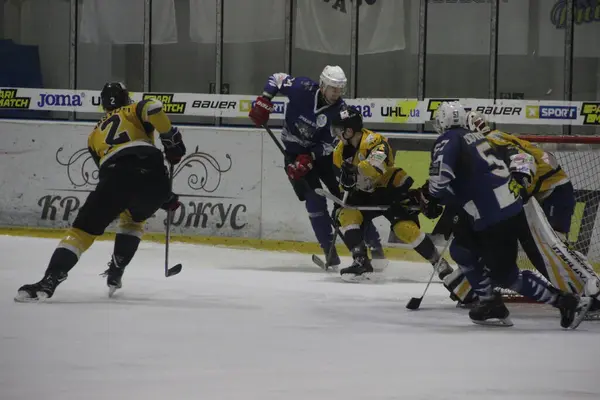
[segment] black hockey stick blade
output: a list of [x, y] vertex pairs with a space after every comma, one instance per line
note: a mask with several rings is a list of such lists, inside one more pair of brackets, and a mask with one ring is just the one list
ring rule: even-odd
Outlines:
[[410, 299], [406, 306], [407, 309], [413, 310], [417, 310], [420, 306], [421, 303], [423, 299], [423, 297], [417, 298], [414, 297]]
[[325, 271], [329, 270], [328, 269], [326, 262], [325, 262], [318, 256], [313, 254], [312, 256], [312, 260], [314, 264], [315, 264]]
[[176, 275], [180, 273], [182, 269], [182, 264], [176, 264], [176, 265], [170, 268], [166, 271], [165, 277], [170, 277]]

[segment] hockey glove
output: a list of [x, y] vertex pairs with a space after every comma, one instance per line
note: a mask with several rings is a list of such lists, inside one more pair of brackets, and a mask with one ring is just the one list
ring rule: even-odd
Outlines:
[[180, 162], [182, 157], [186, 154], [186, 148], [183, 142], [181, 133], [176, 127], [172, 127], [170, 131], [164, 134], [159, 135], [161, 141], [164, 148], [165, 157], [170, 164], [174, 165]]
[[429, 181], [426, 182], [419, 190], [420, 193], [419, 200], [421, 211], [426, 217], [430, 219], [434, 219], [440, 216], [443, 211], [443, 207], [439, 203], [438, 199], [430, 195], [429, 190]]
[[249, 113], [249, 118], [254, 122], [257, 127], [260, 127], [268, 122], [270, 115], [274, 108], [273, 103], [267, 98], [263, 96], [259, 96], [256, 100]]
[[179, 196], [175, 193], [171, 193], [169, 197], [160, 207], [162, 209], [166, 211], [174, 211], [178, 209], [181, 205], [182, 204], [179, 200]]
[[298, 180], [304, 177], [313, 167], [313, 158], [308, 154], [301, 154], [296, 157], [294, 162], [287, 165], [286, 170], [288, 177], [292, 180]]
[[353, 164], [348, 162], [344, 162], [341, 167], [340, 180], [340, 184], [345, 191], [349, 191], [353, 190], [356, 186], [357, 182], [358, 168]]

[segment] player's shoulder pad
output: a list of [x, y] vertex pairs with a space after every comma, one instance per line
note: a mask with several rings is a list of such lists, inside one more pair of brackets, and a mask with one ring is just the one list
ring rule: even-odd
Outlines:
[[486, 135], [486, 138], [493, 141], [498, 142], [507, 142], [509, 138], [507, 137], [505, 133], [497, 130], [494, 130]]
[[363, 132], [367, 135], [365, 139], [363, 141], [364, 145], [368, 148], [372, 148], [380, 144], [385, 141], [385, 138], [380, 134], [371, 131], [364, 128]]
[[150, 98], [138, 102], [138, 103], [134, 104], [135, 108], [136, 115], [140, 121], [145, 122], [149, 116], [159, 113], [163, 108], [163, 103], [159, 100], [154, 98]]
[[145, 104], [147, 115], [150, 115], [155, 114], [163, 110], [163, 104], [160, 100], [153, 98], [145, 100], [143, 100], [147, 102]]
[[300, 77], [295, 78], [295, 84], [298, 88], [303, 89], [309, 91], [311, 91], [315, 89], [318, 89], [319, 85], [318, 83], [314, 81], [311, 78], [302, 76]]

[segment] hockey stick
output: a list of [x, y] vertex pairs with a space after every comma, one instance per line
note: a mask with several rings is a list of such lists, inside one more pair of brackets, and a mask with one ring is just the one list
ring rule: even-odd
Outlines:
[[[323, 189], [315, 189], [315, 193], [324, 197], [341, 206], [345, 208], [357, 210], [362, 211], [385, 211], [391, 207], [386, 205], [374, 206], [365, 206], [357, 205], [355, 206], [346, 204], [338, 198], [332, 194]], [[418, 211], [421, 209], [417, 206], [403, 206], [407, 209], [411, 211]]]
[[444, 248], [440, 254], [440, 258], [439, 259], [434, 266], [433, 271], [431, 274], [426, 286], [421, 297], [419, 298], [412, 297], [407, 304], [405, 308], [412, 310], [416, 310], [419, 308], [422, 301], [440, 265], [443, 258], [443, 254], [445, 253], [449, 246], [453, 238], [453, 234], [451, 234]]
[[[165, 268], [164, 266], [165, 277], [168, 277], [176, 275], [181, 272], [182, 268], [182, 264], [177, 264], [169, 269], [169, 250], [170, 234], [171, 220], [172, 222], [174, 212], [172, 210], [168, 210], [167, 213], [166, 231], [165, 238]], [[169, 180], [170, 186], [172, 189], [173, 182], [174, 168], [173, 164], [170, 164], [169, 171]]]
[[[344, 200], [340, 200], [339, 198], [325, 190], [320, 188], [314, 190], [316, 194], [324, 197], [341, 206], [345, 208], [364, 211], [383, 211], [387, 210], [390, 206], [354, 206], [346, 204], [346, 196]], [[348, 193], [346, 191], [345, 197]]]
[[[334, 246], [338, 236], [343, 237], [335, 220], [334, 222], [333, 220], [334, 234], [332, 245], [330, 248], [328, 256], [328, 260], [323, 261], [321, 258], [316, 255], [312, 254], [312, 260], [315, 264], [321, 268], [326, 271], [330, 268], [328, 262], [330, 260]], [[285, 158], [286, 154], [284, 147], [276, 137], [270, 128], [265, 124], [261, 125], [266, 131]], [[331, 196], [337, 200], [338, 204], [343, 204], [342, 200], [322, 189], [313, 190], [305, 179], [301, 179], [301, 181], [305, 187], [307, 191], [316, 193], [318, 195], [322, 195], [318, 192], [326, 193]]]

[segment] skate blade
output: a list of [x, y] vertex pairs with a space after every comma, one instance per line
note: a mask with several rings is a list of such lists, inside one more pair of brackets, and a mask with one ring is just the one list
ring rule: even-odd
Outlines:
[[37, 292], [37, 297], [30, 297], [28, 292], [24, 291], [19, 291], [17, 295], [18, 296], [13, 297], [15, 302], [26, 303], [35, 303], [44, 302], [48, 297], [47, 293], [43, 292]]
[[475, 324], [484, 326], [505, 327], [512, 327], [513, 323], [509, 316], [508, 317], [503, 319], [495, 318], [490, 319], [482, 321], [470, 320]]
[[38, 298], [36, 298], [30, 297], [28, 292], [23, 291], [19, 291], [17, 295], [13, 298], [15, 302], [24, 303], [34, 303], [38, 302]]
[[573, 322], [569, 326], [570, 329], [576, 329], [586, 317], [593, 303], [592, 298], [588, 297], [583, 297], [580, 301], [578, 308], [575, 312], [575, 316]]
[[374, 272], [381, 272], [387, 268], [389, 264], [389, 260], [385, 259], [372, 259], [371, 262]]
[[376, 275], [373, 273], [364, 273], [361, 275], [357, 275], [349, 273], [347, 274], [342, 274], [340, 275], [342, 280], [349, 283], [356, 283], [371, 282], [371, 283], [376, 281]]

